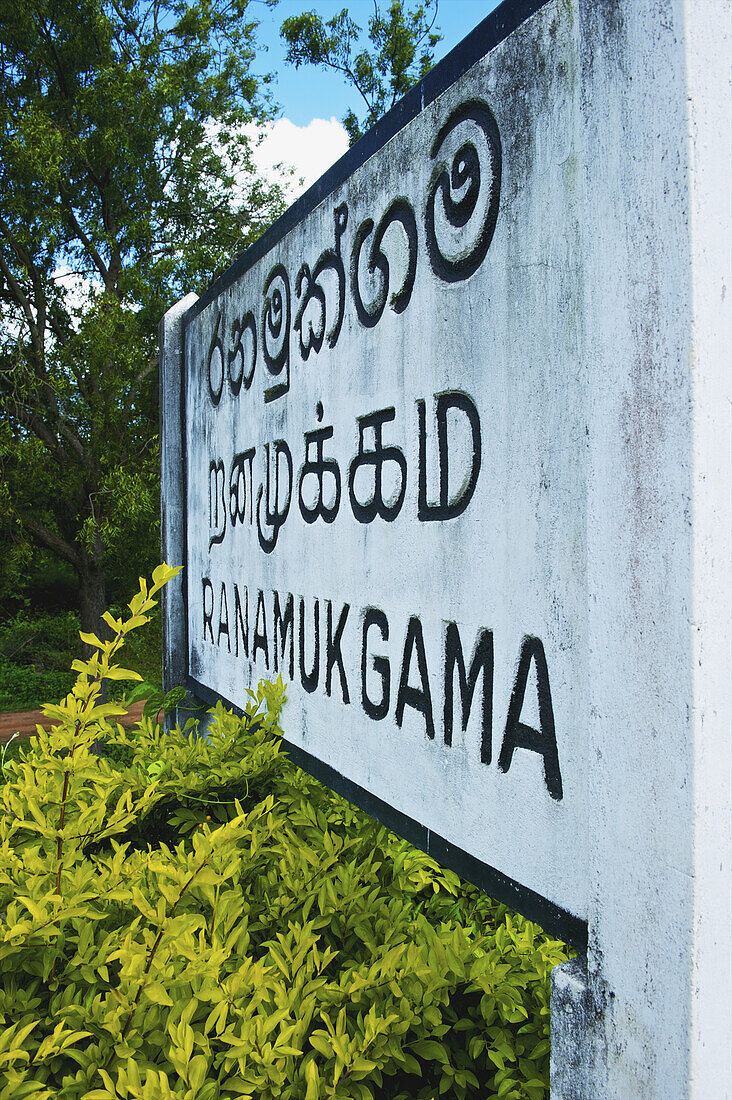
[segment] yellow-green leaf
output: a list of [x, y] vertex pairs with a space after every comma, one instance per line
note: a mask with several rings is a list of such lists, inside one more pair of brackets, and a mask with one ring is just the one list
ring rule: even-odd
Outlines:
[[207, 1060], [204, 1055], [199, 1054], [192, 1058], [188, 1067], [188, 1082], [191, 1088], [198, 1090], [204, 1082], [207, 1074], [208, 1066]]
[[140, 674], [132, 670], [126, 669], [119, 666], [111, 666], [105, 675], [106, 679], [115, 681], [126, 680], [131, 680], [140, 682], [144, 679]]
[[147, 998], [155, 1004], [171, 1007], [174, 1003], [161, 983], [152, 982], [144, 987], [144, 992]]

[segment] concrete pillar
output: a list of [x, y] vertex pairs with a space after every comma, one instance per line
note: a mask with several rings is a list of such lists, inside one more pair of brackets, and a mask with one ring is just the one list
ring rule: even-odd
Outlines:
[[730, 540], [732, 521], [730, 486], [730, 255], [730, 5], [723, 2], [580, 1], [577, 6], [582, 95], [584, 355], [589, 390], [588, 521], [589, 755], [589, 882], [587, 967], [571, 963], [554, 974], [552, 1001], [552, 1099], [561, 1100], [719, 1100], [732, 1094], [732, 985], [730, 849], [732, 755]]
[[[161, 452], [161, 551], [163, 560], [172, 565], [186, 564], [186, 543], [185, 410], [185, 399], [183, 375], [183, 340], [182, 317], [198, 298], [191, 292], [167, 311], [159, 325], [159, 391]], [[184, 571], [162, 589], [161, 606], [163, 626], [163, 691], [186, 684], [188, 673], [188, 652], [186, 578]], [[184, 724], [187, 715], [184, 709], [178, 714], [177, 709], [166, 718], [166, 728], [171, 729], [179, 720]]]

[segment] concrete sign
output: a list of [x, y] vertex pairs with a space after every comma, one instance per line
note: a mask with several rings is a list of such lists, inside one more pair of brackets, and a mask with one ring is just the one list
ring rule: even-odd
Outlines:
[[553, 1096], [705, 1097], [703, 1043], [722, 1049], [726, 1032], [691, 987], [711, 974], [709, 888], [720, 919], [730, 903], [705, 844], [723, 819], [730, 792], [712, 766], [729, 689], [718, 662], [723, 635], [716, 612], [730, 596], [717, 574], [730, 498], [720, 491], [720, 450], [708, 441], [724, 436], [719, 328], [708, 303], [719, 305], [725, 256], [710, 204], [721, 162], [710, 150], [728, 126], [728, 107], [701, 56], [720, 54], [722, 3], [659, 8], [654, 2], [547, 1], [503, 4], [199, 298], [183, 299], [163, 323], [164, 547], [168, 561], [185, 561], [185, 581], [166, 601], [167, 679], [242, 708], [258, 679], [281, 674], [289, 685], [285, 724], [289, 750], [297, 761], [438, 858], [589, 953], [554, 979]]

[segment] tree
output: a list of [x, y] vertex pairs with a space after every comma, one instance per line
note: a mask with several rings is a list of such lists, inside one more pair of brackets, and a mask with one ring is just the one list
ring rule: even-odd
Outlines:
[[281, 34], [288, 47], [286, 60], [298, 67], [302, 64], [312, 64], [340, 72], [361, 97], [367, 109], [360, 120], [352, 109], [342, 119], [352, 144], [405, 94], [434, 64], [433, 49], [442, 36], [433, 29], [437, 18], [438, 0], [429, 0], [405, 11], [403, 0], [392, 0], [387, 12], [382, 12], [378, 0], [374, 0], [374, 14], [368, 22], [368, 36], [373, 48], [353, 53], [362, 30], [350, 17], [346, 8], [325, 23], [315, 10], [286, 18], [281, 27]]
[[262, 231], [283, 206], [280, 189], [266, 187], [254, 174], [246, 126], [272, 116], [262, 83], [252, 74], [256, 24], [247, 18], [248, 0], [15, 0], [4, 5], [0, 45], [0, 521], [9, 550], [4, 565], [18, 570], [35, 544], [69, 563], [78, 575], [83, 629], [97, 629], [105, 603], [110, 555], [122, 553], [131, 564], [156, 536], [158, 461], [156, 326], [164, 310], [187, 290], [200, 290]]

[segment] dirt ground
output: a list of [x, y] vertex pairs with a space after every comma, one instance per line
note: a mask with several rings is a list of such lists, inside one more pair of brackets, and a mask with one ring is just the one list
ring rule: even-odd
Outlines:
[[[26, 740], [35, 735], [37, 724], [47, 728], [54, 724], [53, 720], [43, 716], [40, 710], [0, 714], [0, 744], [6, 744], [16, 732], [22, 740]], [[128, 727], [133, 725], [141, 718], [144, 704], [142, 701], [131, 706], [126, 716], [121, 720], [123, 726]]]

